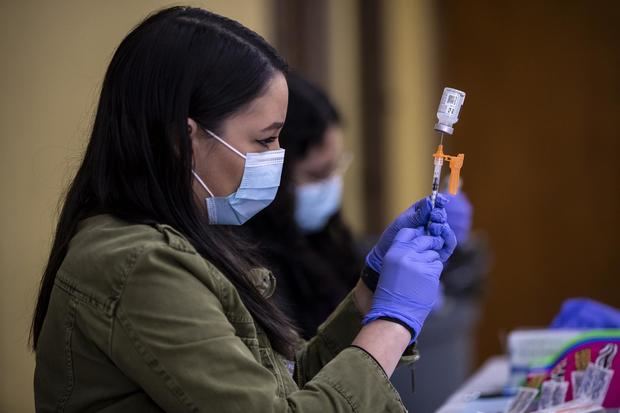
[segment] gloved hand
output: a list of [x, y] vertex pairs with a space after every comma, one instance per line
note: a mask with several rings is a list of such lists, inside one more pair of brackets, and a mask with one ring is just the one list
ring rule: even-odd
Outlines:
[[378, 284], [373, 299], [371, 309], [364, 319], [363, 324], [382, 318], [394, 319], [406, 326], [413, 332], [411, 342], [415, 341], [420, 332], [426, 318], [432, 309], [438, 296], [439, 278], [443, 268], [440, 252], [445, 248], [446, 239], [455, 239], [454, 234], [446, 224], [431, 223], [429, 229], [430, 235], [425, 235], [427, 229], [423, 227], [401, 229], [394, 239], [392, 245], [386, 254]]
[[[442, 224], [447, 222], [446, 212], [444, 208], [448, 201], [445, 197], [439, 194], [436, 201], [434, 210], [431, 205], [430, 197], [425, 198], [417, 202], [398, 216], [383, 233], [378, 242], [366, 257], [366, 264], [375, 272], [380, 273], [383, 263], [383, 258], [390, 247], [397, 233], [403, 228], [408, 228], [425, 227], [430, 221], [435, 223]], [[446, 245], [447, 249], [452, 248], [449, 254], [443, 253], [442, 258], [443, 262], [450, 255], [456, 244]]]
[[556, 316], [551, 325], [551, 328], [620, 328], [620, 311], [611, 307], [593, 300], [582, 298], [566, 300], [563, 304], [560, 313]]
[[473, 213], [472, 205], [466, 195], [463, 191], [459, 191], [456, 195], [442, 194], [449, 202], [445, 206], [445, 210], [447, 214], [447, 221], [454, 232], [458, 243], [460, 244], [467, 241], [471, 232]]

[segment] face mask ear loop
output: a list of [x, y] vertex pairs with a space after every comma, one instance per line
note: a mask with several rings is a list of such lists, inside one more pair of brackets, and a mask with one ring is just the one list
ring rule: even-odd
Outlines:
[[204, 182], [198, 175], [195, 171], [192, 170], [192, 174], [201, 185], [208, 193], [211, 197], [214, 197], [213, 193], [210, 190]]
[[243, 154], [221, 138], [209, 130], [208, 129], [204, 129], [204, 131], [211, 135], [212, 137], [216, 139], [238, 155], [244, 159], [246, 159], [246, 155]]

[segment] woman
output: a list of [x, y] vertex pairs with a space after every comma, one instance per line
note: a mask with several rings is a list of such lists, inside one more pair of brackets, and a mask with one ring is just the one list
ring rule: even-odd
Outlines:
[[266, 270], [260, 270], [260, 259], [238, 228], [273, 200], [279, 184], [283, 155], [277, 137], [287, 114], [286, 64], [262, 38], [236, 22], [197, 8], [173, 7], [148, 17], [121, 42], [105, 75], [94, 125], [84, 158], [65, 199], [33, 318], [32, 341], [36, 351], [35, 398], [37, 411], [165, 411], [169, 412], [202, 411], [355, 411], [359, 412], [402, 411], [402, 405], [388, 378], [406, 348], [417, 337], [435, 299], [441, 267], [457, 243], [441, 207], [410, 209], [395, 221], [375, 247], [375, 270], [380, 272], [379, 284], [374, 295], [359, 281], [312, 341], [302, 344], [287, 319], [269, 299], [273, 284]]

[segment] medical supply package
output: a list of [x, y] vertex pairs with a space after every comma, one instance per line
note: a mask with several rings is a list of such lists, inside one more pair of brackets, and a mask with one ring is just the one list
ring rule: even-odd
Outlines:
[[541, 409], [548, 408], [572, 400], [586, 400], [607, 408], [620, 408], [620, 373], [614, 374], [620, 367], [620, 357], [617, 350], [620, 345], [620, 330], [615, 329], [583, 331], [568, 341], [552, 355], [533, 361], [530, 366], [526, 379], [520, 384], [527, 387], [540, 389], [537, 403]]
[[532, 364], [539, 360], [555, 356], [568, 343], [583, 333], [583, 330], [553, 329], [522, 329], [513, 331], [508, 335], [507, 342], [507, 348], [509, 356], [510, 372], [508, 382], [506, 386], [509, 393], [514, 393], [516, 390], [525, 380]]

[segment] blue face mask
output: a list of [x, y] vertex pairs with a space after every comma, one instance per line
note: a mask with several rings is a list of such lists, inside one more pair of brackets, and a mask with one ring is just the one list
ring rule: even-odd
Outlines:
[[243, 154], [212, 132], [205, 129], [207, 133], [245, 160], [244, 170], [240, 185], [237, 191], [225, 197], [216, 197], [194, 170], [193, 175], [208, 193], [211, 196], [205, 199], [210, 225], [242, 225], [272, 202], [275, 198], [279, 186], [285, 153], [284, 149], [255, 153]]
[[316, 232], [320, 230], [326, 225], [328, 220], [339, 210], [341, 203], [343, 183], [341, 175], [335, 175], [325, 180], [320, 182], [301, 185], [296, 188], [296, 195], [295, 218], [297, 223], [302, 230], [307, 233]]

